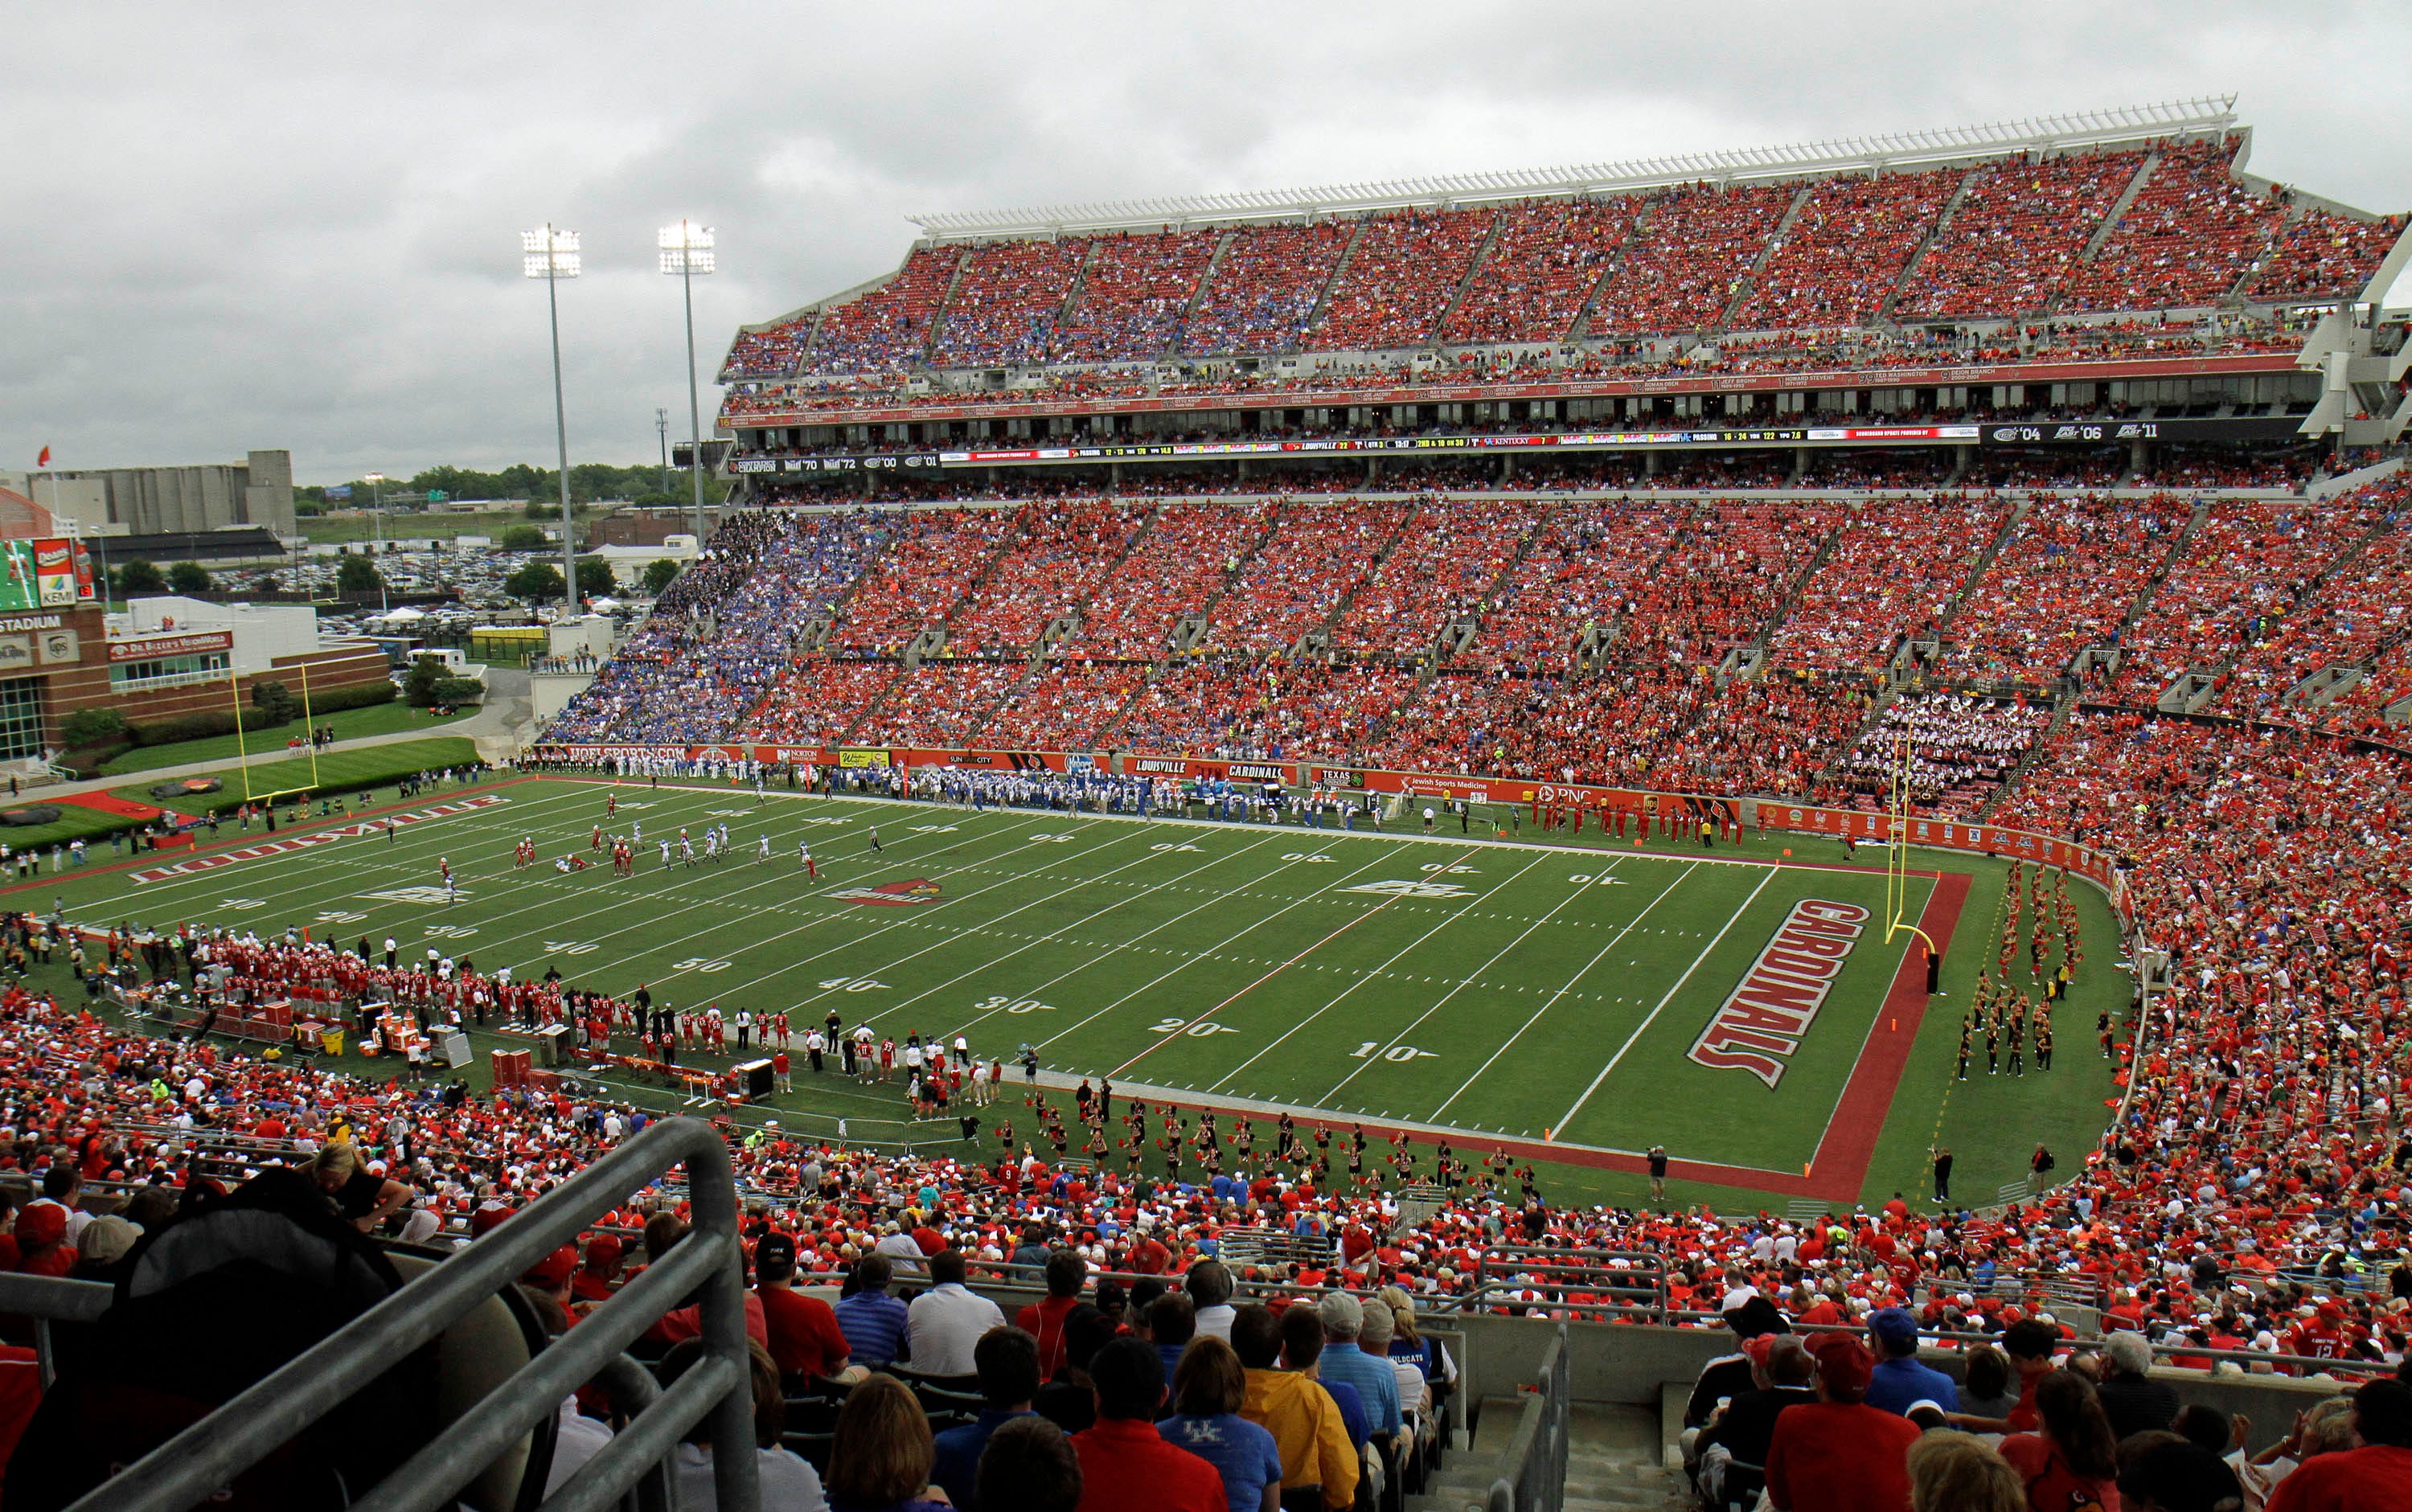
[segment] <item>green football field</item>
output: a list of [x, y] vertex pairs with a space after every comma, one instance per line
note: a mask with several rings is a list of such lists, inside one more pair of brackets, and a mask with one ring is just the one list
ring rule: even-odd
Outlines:
[[[1110, 1077], [1119, 1094], [1364, 1123], [1376, 1139], [1391, 1129], [1548, 1164], [1545, 1191], [1615, 1199], [1640, 1190], [1639, 1152], [1667, 1146], [1682, 1196], [1729, 1210], [1922, 1192], [1927, 1148], [1941, 1138], [1958, 1152], [1957, 1200], [1987, 1203], [2042, 1141], [2074, 1162], [2102, 1127], [2114, 1089], [2094, 1037], [2096, 1009], [2127, 1003], [2107, 905], [2074, 883], [2089, 959], [2071, 1003], [2057, 1011], [2058, 1064], [2048, 1074], [1951, 1079], [1959, 1019], [2001, 932], [2003, 864], [1936, 853], [1916, 855], [1903, 917], [1951, 936], [1939, 996], [1928, 999], [1905, 933], [1890, 938], [1880, 852], [1787, 836], [1722, 845], [1386, 833], [965, 808], [696, 785], [620, 786], [618, 816], [606, 820], [607, 783], [525, 778], [381, 805], [404, 823], [394, 833], [312, 840], [328, 823], [221, 837], [198, 850], [32, 884], [15, 901], [94, 924], [208, 922], [426, 950], [623, 994], [646, 982], [658, 1001], [791, 1014], [797, 1039], [831, 1009], [894, 1038], [965, 1036], [983, 1059], [1034, 1046], [1051, 1077]], [[1831, 931], [1838, 963], [1792, 1049], [1765, 1074], [1691, 1053], [1769, 949], [1800, 943], [1800, 919], [1863, 917], [1863, 926]], [[858, 1138], [937, 1140], [955, 1125], [909, 1123], [902, 1091], [806, 1074], [798, 1050], [797, 1092], [742, 1116]], [[643, 834], [635, 877], [552, 869], [598, 826]], [[656, 841], [726, 822], [732, 854], [663, 868]], [[516, 870], [510, 852], [522, 834], [537, 841], [539, 866]], [[1020, 1073], [988, 1123], [1021, 1113]], [[446, 901], [438, 859], [451, 861], [461, 892]], [[809, 841], [822, 875], [808, 879], [796, 854]]]

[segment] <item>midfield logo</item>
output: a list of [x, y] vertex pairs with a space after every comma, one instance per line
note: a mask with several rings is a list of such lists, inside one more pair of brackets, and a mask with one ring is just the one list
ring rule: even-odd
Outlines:
[[1333, 889], [1339, 891], [1416, 899], [1450, 899], [1475, 896], [1469, 890], [1454, 884], [1419, 880], [1391, 879], [1370, 882]]
[[870, 887], [840, 888], [826, 894], [830, 898], [870, 906], [906, 906], [920, 905], [938, 901], [942, 892], [940, 884], [927, 879], [911, 879]]

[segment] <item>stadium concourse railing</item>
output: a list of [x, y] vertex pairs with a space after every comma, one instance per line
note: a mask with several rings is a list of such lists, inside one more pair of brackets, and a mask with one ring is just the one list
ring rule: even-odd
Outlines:
[[[751, 1446], [754, 1432], [738, 1203], [727, 1145], [708, 1123], [676, 1117], [652, 1124], [478, 1241], [465, 1247], [74, 1504], [68, 1512], [177, 1512], [208, 1503], [220, 1489], [356, 1392], [400, 1357], [427, 1343], [654, 1179], [683, 1164], [688, 1169], [692, 1228], [679, 1244], [440, 1431], [404, 1465], [352, 1505], [365, 1512], [435, 1512], [589, 1380], [625, 1387], [628, 1424], [539, 1507], [538, 1512], [599, 1512], [633, 1494], [642, 1512], [668, 1512], [665, 1461], [684, 1434], [707, 1417], [715, 1446]], [[691, 1297], [698, 1298], [706, 1356], [673, 1386], [654, 1395], [616, 1362], [640, 1334]], [[0, 1275], [0, 1310], [55, 1319], [92, 1318], [107, 1307], [112, 1287]], [[757, 1459], [751, 1452], [713, 1455], [717, 1505], [725, 1512], [755, 1512], [758, 1505]]]
[[1568, 1464], [1571, 1381], [1570, 1342], [1566, 1323], [1560, 1322], [1544, 1354], [1532, 1389], [1523, 1397], [1519, 1419], [1488, 1492], [1484, 1512], [1557, 1512], [1564, 1505]]

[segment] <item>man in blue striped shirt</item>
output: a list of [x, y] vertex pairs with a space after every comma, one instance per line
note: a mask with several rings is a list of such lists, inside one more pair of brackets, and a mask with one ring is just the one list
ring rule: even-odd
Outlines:
[[905, 1304], [887, 1293], [892, 1279], [892, 1265], [888, 1256], [875, 1253], [861, 1257], [854, 1272], [855, 1290], [833, 1305], [837, 1322], [847, 1342], [853, 1363], [876, 1370], [893, 1363], [904, 1350], [907, 1309]]

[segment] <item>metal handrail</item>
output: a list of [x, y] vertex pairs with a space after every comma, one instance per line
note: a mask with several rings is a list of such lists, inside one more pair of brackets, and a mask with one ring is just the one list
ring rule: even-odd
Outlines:
[[1539, 1362], [1536, 1392], [1526, 1400], [1516, 1429], [1487, 1495], [1487, 1512], [1554, 1512], [1563, 1505], [1567, 1468], [1570, 1368], [1568, 1332], [1562, 1321]]
[[73, 1505], [68, 1512], [184, 1512], [331, 1410], [402, 1358], [431, 1341], [654, 1177], [681, 1163], [689, 1167], [692, 1227], [678, 1246], [464, 1413], [357, 1505], [374, 1512], [430, 1512], [448, 1504], [506, 1446], [556, 1410], [562, 1399], [699, 1286], [705, 1358], [541, 1505], [544, 1512], [601, 1512], [639, 1484], [687, 1430], [710, 1416], [717, 1504], [726, 1512], [757, 1512], [758, 1499], [737, 1204], [727, 1147], [710, 1124], [682, 1116], [656, 1122], [512, 1218], [216, 1410]]
[[90, 1322], [98, 1318], [111, 1304], [115, 1289], [105, 1283], [17, 1273], [0, 1273], [0, 1313], [31, 1318], [41, 1385], [46, 1391], [56, 1376], [51, 1325], [53, 1321]]

